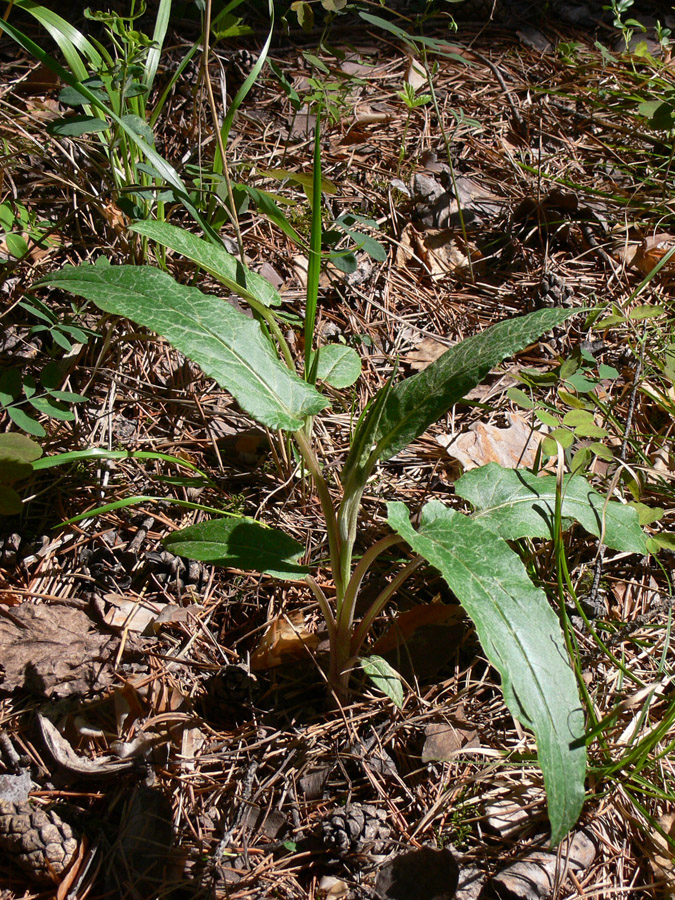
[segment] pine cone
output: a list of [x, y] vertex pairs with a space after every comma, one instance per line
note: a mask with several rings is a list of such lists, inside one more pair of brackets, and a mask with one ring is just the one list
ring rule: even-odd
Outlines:
[[573, 290], [565, 281], [565, 280], [555, 273], [549, 272], [542, 276], [537, 295], [537, 308], [554, 308], [558, 307], [569, 308], [573, 306]]
[[354, 803], [333, 812], [322, 823], [323, 839], [328, 848], [342, 856], [352, 852], [362, 853], [366, 852], [381, 853], [391, 832], [386, 822], [386, 811], [372, 805]]
[[246, 49], [234, 50], [227, 62], [228, 73], [233, 84], [232, 87], [238, 90], [252, 71], [257, 61], [257, 57]]
[[58, 882], [75, 857], [78, 847], [78, 843], [69, 825], [61, 820], [56, 812], [43, 810], [28, 803], [0, 800], [0, 849], [35, 882], [46, 887]]
[[237, 706], [250, 703], [257, 692], [258, 685], [257, 678], [242, 665], [234, 664], [227, 664], [207, 681], [207, 690], [210, 703], [214, 705]]
[[206, 568], [195, 560], [184, 560], [168, 551], [167, 550], [146, 552], [146, 562], [151, 568], [153, 576], [158, 583], [168, 589], [175, 589], [179, 595], [191, 589], [198, 593], [205, 585], [207, 579]]

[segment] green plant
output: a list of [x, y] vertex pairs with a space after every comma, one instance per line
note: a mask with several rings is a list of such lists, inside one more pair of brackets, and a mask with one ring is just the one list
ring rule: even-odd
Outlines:
[[[330, 641], [329, 684], [338, 697], [345, 697], [353, 668], [360, 663], [382, 689], [400, 704], [404, 698], [401, 683], [383, 660], [363, 655], [371, 625], [403, 582], [426, 560], [439, 569], [475, 624], [486, 655], [501, 675], [505, 699], [512, 713], [535, 733], [548, 796], [553, 841], [557, 843], [576, 820], [582, 804], [585, 767], [584, 718], [561, 627], [542, 590], [533, 584], [508, 540], [555, 536], [562, 524], [577, 521], [608, 545], [629, 552], [647, 552], [635, 510], [599, 496], [579, 475], [559, 481], [490, 466], [465, 474], [455, 488], [475, 509], [471, 517], [431, 500], [421, 511], [417, 528], [403, 502], [388, 503], [388, 522], [393, 530], [354, 559], [362, 495], [377, 464], [394, 456], [448, 410], [500, 362], [570, 315], [568, 310], [541, 310], [519, 319], [502, 322], [454, 346], [424, 371], [400, 381], [391, 380], [361, 413], [341, 475], [342, 492], [337, 507], [312, 438], [312, 420], [330, 404], [316, 383], [349, 386], [361, 369], [354, 349], [337, 345], [313, 347], [318, 278], [320, 221], [316, 217], [320, 187], [320, 168], [315, 165], [313, 222], [306, 320], [303, 377], [297, 376], [294, 360], [275, 318], [279, 297], [271, 286], [220, 248], [166, 223], [142, 221], [132, 230], [189, 257], [249, 302], [259, 321], [251, 320], [223, 301], [179, 283], [159, 269], [98, 264], [65, 268], [42, 281], [94, 301], [103, 311], [121, 315], [159, 333], [231, 393], [250, 416], [269, 429], [287, 431], [315, 485], [323, 509], [335, 596], [331, 602], [300, 560], [305, 548], [284, 533], [247, 518], [210, 519], [171, 535], [165, 545], [175, 553], [219, 565], [263, 571], [281, 578], [305, 578], [323, 612]], [[415, 556], [400, 563], [399, 571], [357, 623], [355, 613], [360, 586], [370, 566], [391, 549], [406, 543]]]
[[[186, 186], [178, 173], [154, 148], [153, 128], [169, 92], [170, 86], [162, 93], [151, 113], [147, 106], [159, 63], [162, 45], [169, 22], [170, 0], [160, 0], [152, 38], [133, 29], [135, 0], [131, 4], [131, 15], [126, 17], [104, 13], [92, 15], [101, 16], [113, 47], [111, 51], [97, 41], [90, 40], [60, 15], [32, 0], [6, 0], [10, 5], [25, 10], [41, 24], [58, 46], [65, 62], [64, 66], [9, 21], [0, 17], [0, 30], [6, 33], [29, 54], [46, 66], [67, 85], [59, 98], [82, 113], [67, 117], [53, 124], [52, 131], [57, 135], [94, 135], [104, 160], [103, 171], [109, 172], [113, 196], [131, 214], [149, 215], [153, 210], [162, 218], [164, 202], [170, 197], [183, 205], [211, 240], [218, 241], [218, 237], [195, 205]], [[195, 44], [175, 73], [174, 80], [179, 77], [188, 60], [198, 50]], [[230, 6], [239, 5], [240, 0], [235, 0]]]
[[61, 390], [59, 386], [62, 380], [60, 368], [57, 362], [53, 361], [43, 368], [38, 380], [29, 373], [23, 374], [16, 368], [5, 369], [0, 376], [0, 407], [4, 408], [11, 420], [24, 431], [38, 437], [46, 436], [46, 432], [42, 425], [26, 411], [26, 407], [31, 408], [41, 414], [61, 421], [71, 421], [76, 417], [69, 405], [86, 402], [87, 398], [80, 394]]
[[55, 344], [67, 353], [71, 353], [73, 349], [72, 341], [84, 345], [88, 344], [89, 339], [96, 336], [95, 332], [78, 323], [81, 311], [72, 305], [72, 315], [59, 316], [42, 301], [33, 295], [25, 294], [24, 299], [17, 304], [31, 315], [38, 320], [38, 324], [32, 326], [29, 330], [29, 336], [40, 334], [49, 336]]
[[0, 203], [0, 242], [4, 243], [9, 254], [19, 260], [30, 252], [29, 241], [42, 249], [55, 244], [55, 239], [47, 236], [53, 227], [51, 222], [38, 219], [35, 213], [28, 210], [22, 203], [7, 201]]
[[[134, 27], [135, 20], [145, 11], [144, 4], [131, 0], [129, 16], [122, 16], [113, 12], [85, 10], [85, 16], [102, 24], [106, 34], [107, 42], [89, 39], [59, 15], [35, 3], [17, 0], [14, 5], [33, 15], [57, 42], [75, 82], [62, 89], [59, 95], [60, 102], [77, 112], [51, 122], [48, 130], [52, 135], [75, 138], [90, 134], [99, 136], [98, 146], [113, 183], [116, 202], [124, 212], [135, 217], [146, 217], [156, 205], [161, 181], [159, 174], [148, 169], [142, 147], [128, 137], [131, 130], [151, 147], [154, 143], [152, 124], [161, 110], [158, 106], [150, 117], [148, 104], [169, 19], [170, 3], [164, 0], [159, 4], [153, 36], [145, 35]], [[99, 103], [92, 104], [93, 95]], [[113, 115], [107, 114], [107, 106]]]
[[23, 435], [14, 433], [0, 434], [0, 516], [15, 515], [22, 511], [22, 499], [15, 489], [14, 485], [28, 479], [33, 473], [33, 463], [41, 458], [42, 450], [37, 443]]
[[406, 152], [406, 141], [413, 110], [417, 109], [426, 105], [431, 102], [432, 98], [431, 94], [423, 94], [417, 95], [415, 87], [408, 81], [406, 81], [403, 90], [397, 92], [397, 96], [405, 103], [407, 110], [406, 120], [402, 137], [397, 170], [397, 177], [400, 173], [401, 166]]
[[[559, 445], [565, 452], [565, 458], [570, 471], [581, 472], [587, 469], [595, 456], [611, 462], [613, 455], [612, 449], [605, 440], [610, 435], [609, 426], [619, 427], [604, 396], [602, 385], [619, 378], [619, 372], [611, 366], [598, 364], [589, 350], [582, 348], [576, 350], [556, 369], [543, 375], [537, 371], [521, 370], [520, 375], [525, 384], [531, 388], [549, 386], [556, 388], [556, 401], [547, 403], [535, 400], [519, 388], [511, 388], [507, 393], [510, 399], [523, 409], [533, 409], [536, 419], [550, 431], [542, 442], [542, 456], [556, 457]], [[567, 410], [561, 413], [560, 406]]]
[[634, 0], [610, 0], [610, 4], [602, 7], [612, 13], [614, 17], [613, 24], [621, 33], [626, 49], [630, 48], [631, 42], [635, 29], [637, 29], [642, 32], [646, 32], [645, 26], [637, 20], [625, 16], [634, 4]]

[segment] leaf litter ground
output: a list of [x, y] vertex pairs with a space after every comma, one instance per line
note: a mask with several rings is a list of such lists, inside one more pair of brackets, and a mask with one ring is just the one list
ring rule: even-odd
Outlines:
[[[221, 507], [282, 527], [318, 558], [324, 541], [315, 499], [280, 446], [259, 430], [187, 360], [123, 322], [98, 321], [89, 310], [83, 322], [104, 336], [58, 356], [64, 389], [87, 393], [73, 421], [46, 420], [45, 455], [96, 446], [169, 452], [211, 474], [211, 485], [157, 462], [101, 461], [41, 473], [23, 517], [3, 521], [0, 641], [3, 676], [1, 802], [22, 802], [27, 791], [81, 838], [66, 867], [70, 896], [283, 898], [448, 896], [458, 876], [460, 896], [646, 897], [670, 878], [665, 851], [646, 814], [668, 831], [670, 713], [669, 560], [607, 553], [600, 573], [597, 546], [575, 531], [567, 537], [567, 558], [588, 619], [637, 682], [632, 684], [602, 653], [574, 609], [580, 665], [599, 720], [611, 714], [601, 744], [590, 745], [593, 766], [605, 766], [665, 722], [649, 750], [592, 779], [582, 822], [559, 857], [545, 856], [545, 803], [531, 737], [516, 726], [466, 621], [438, 575], [427, 568], [397, 596], [398, 625], [385, 612], [374, 647], [402, 671], [410, 686], [400, 712], [363, 682], [347, 708], [327, 708], [322, 671], [326, 647], [315, 602], [304, 584], [207, 569], [166, 552], [160, 540], [198, 518], [169, 502], [173, 497]], [[443, 347], [502, 319], [545, 305], [615, 304], [620, 311], [668, 302], [671, 286], [667, 270], [636, 299], [627, 299], [668, 245], [669, 201], [662, 188], [663, 144], [637, 123], [624, 88], [632, 62], [602, 58], [588, 32], [522, 21], [478, 28], [466, 23], [451, 41], [466, 63], [441, 59], [433, 78], [452, 152], [451, 171], [432, 106], [415, 109], [400, 158], [406, 110], [396, 96], [411, 68], [404, 49], [373, 32], [334, 29], [332, 44], [346, 47], [344, 60], [320, 54], [335, 76], [334, 119], [324, 121], [323, 171], [340, 189], [329, 200], [331, 216], [350, 211], [378, 220], [385, 262], [358, 250], [356, 271], [346, 276], [332, 269], [321, 278], [320, 339], [357, 346], [366, 372], [355, 389], [365, 402], [398, 366], [406, 373], [421, 370]], [[672, 507], [669, 428], [655, 373], [667, 339], [667, 322], [590, 332], [581, 316], [491, 375], [450, 417], [378, 470], [367, 491], [363, 547], [382, 533], [387, 501], [402, 499], [415, 510], [432, 498], [463, 509], [452, 488], [460, 467], [493, 461], [492, 442], [480, 438], [485, 426], [516, 465], [522, 448], [512, 423], [531, 421], [531, 410], [513, 406], [523, 367], [531, 370], [540, 412], [565, 413], [549, 373], [581, 345], [594, 358], [585, 368], [610, 414], [604, 442], [640, 471], [645, 504]], [[45, 124], [57, 114], [56, 89], [3, 43], [7, 91], [0, 102], [0, 127], [12, 157], [5, 162], [5, 189], [26, 208], [59, 223], [54, 244], [7, 268], [3, 289], [3, 364], [38, 376], [56, 347], [16, 305], [37, 277], [100, 252], [123, 264], [139, 249], [124, 230], [125, 216], [103, 191], [92, 144], [42, 146]], [[302, 193], [254, 174], [261, 170], [308, 171], [313, 119], [295, 114], [268, 75], [235, 120], [229, 161], [238, 178], [287, 196], [303, 228]], [[241, 216], [248, 262], [281, 287], [288, 311], [301, 313], [307, 260], [261, 215]], [[187, 164], [212, 155], [213, 138], [200, 92], [177, 87], [158, 138], [161, 153]], [[55, 896], [60, 871], [35, 873], [8, 837], [0, 870], [3, 897]], [[346, 455], [353, 398], [335, 394], [332, 411], [316, 425], [328, 462]], [[298, 36], [272, 56], [301, 94], [316, 73], [301, 52], [317, 44]], [[136, 495], [155, 498], [59, 529], [59, 522], [115, 499]], [[551, 546], [531, 545], [529, 564], [544, 584], [555, 581]], [[455, 440], [474, 433], [472, 460], [451, 451]], [[378, 594], [388, 573], [381, 570], [367, 583], [364, 602]], [[598, 490], [609, 489], [601, 456], [594, 469]], [[69, 312], [62, 295], [45, 296], [63, 316]], [[44, 714], [64, 727], [56, 735], [43, 724]], [[598, 364], [616, 369], [618, 378], [600, 378]], [[580, 449], [591, 438], [569, 427]]]

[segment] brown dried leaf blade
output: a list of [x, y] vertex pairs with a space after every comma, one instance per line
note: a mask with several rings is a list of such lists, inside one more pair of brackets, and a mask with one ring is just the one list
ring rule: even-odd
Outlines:
[[10, 611], [0, 606], [0, 689], [9, 692], [19, 687], [49, 697], [101, 690], [108, 686], [113, 678], [112, 662], [119, 639], [92, 630], [92, 621], [82, 610], [61, 606], [57, 608], [41, 604], [24, 603]]

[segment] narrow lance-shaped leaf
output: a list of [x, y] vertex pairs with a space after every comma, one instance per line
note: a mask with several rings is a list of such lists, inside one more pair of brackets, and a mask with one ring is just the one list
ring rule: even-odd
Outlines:
[[[505, 539], [513, 540], [525, 537], [551, 538], [556, 506], [556, 476], [537, 476], [525, 470], [505, 469], [494, 462], [467, 472], [455, 483], [455, 492], [472, 504], [475, 510], [472, 517]], [[647, 540], [640, 526], [636, 509], [615, 501], [606, 502], [606, 498], [592, 488], [581, 475], [567, 475], [562, 483], [562, 519], [573, 519], [590, 533], [601, 538], [608, 547], [624, 552], [647, 554]]]
[[363, 449], [351, 453], [343, 471], [343, 483], [352, 478], [359, 484], [363, 484], [377, 461], [392, 457], [420, 435], [434, 422], [483, 380], [490, 370], [504, 359], [520, 351], [538, 337], [578, 311], [545, 309], [534, 312], [526, 316], [501, 322], [453, 346], [426, 369], [394, 385], [377, 417], [365, 417], [359, 426], [362, 433], [355, 435], [355, 446]]
[[328, 404], [324, 397], [288, 369], [276, 356], [257, 323], [221, 299], [204, 294], [196, 288], [178, 284], [169, 274], [150, 267], [82, 265], [78, 267], [67, 267], [45, 278], [41, 283], [60, 288], [95, 302], [104, 311], [125, 317], [160, 334], [231, 393], [247, 413], [269, 428], [295, 431], [301, 427], [307, 416], [315, 415]]
[[267, 528], [255, 520], [246, 518], [230, 518], [219, 520], [211, 520], [194, 525], [170, 535], [164, 542], [165, 547], [174, 554], [216, 565], [266, 573], [281, 579], [301, 579], [308, 573], [308, 569], [297, 562], [305, 548], [289, 536], [279, 530]]
[[192, 260], [214, 276], [232, 291], [245, 299], [251, 297], [267, 307], [277, 306], [281, 305], [281, 298], [277, 290], [263, 276], [251, 271], [225, 249], [203, 239], [181, 228], [162, 222], [146, 220], [137, 222], [130, 226], [130, 230], [146, 237]]
[[411, 547], [439, 570], [473, 621], [484, 652], [501, 677], [505, 701], [514, 716], [533, 731], [537, 740], [539, 763], [544, 775], [553, 845], [557, 844], [574, 825], [583, 806], [586, 757], [584, 738], [584, 720], [575, 677], [569, 661], [559, 623], [543, 592], [532, 584], [521, 561], [507, 543], [480, 523], [444, 506], [437, 501], [432, 501], [423, 508], [418, 532], [412, 527], [408, 511], [403, 503], [388, 503], [388, 523]]
[[383, 657], [376, 655], [360, 658], [359, 662], [364, 672], [370, 679], [400, 710], [403, 706], [404, 698], [403, 684], [400, 675]]

